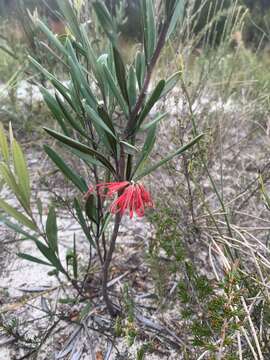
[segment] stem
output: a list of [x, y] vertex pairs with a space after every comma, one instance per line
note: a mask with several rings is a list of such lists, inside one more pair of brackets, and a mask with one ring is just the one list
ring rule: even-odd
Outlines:
[[139, 95], [135, 105], [131, 113], [125, 130], [125, 134], [127, 138], [130, 136], [135, 124], [136, 120], [137, 120], [137, 116], [143, 104], [147, 94], [147, 89], [148, 89], [152, 74], [156, 64], [166, 40], [166, 37], [169, 25], [169, 21], [167, 20], [163, 25], [157, 44], [156, 48], [149, 64], [147, 68], [147, 71], [142, 88]]
[[108, 292], [107, 285], [108, 281], [109, 269], [112, 258], [113, 253], [115, 249], [116, 240], [117, 238], [122, 217], [120, 213], [117, 213], [115, 219], [114, 227], [110, 243], [110, 245], [105, 261], [103, 265], [103, 272], [102, 291], [102, 295], [107, 308], [109, 312], [112, 317], [116, 316], [117, 312], [112, 303], [109, 297]]

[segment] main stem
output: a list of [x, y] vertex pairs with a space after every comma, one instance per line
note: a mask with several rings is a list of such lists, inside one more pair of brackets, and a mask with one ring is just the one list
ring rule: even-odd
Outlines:
[[109, 269], [112, 258], [115, 248], [116, 241], [118, 234], [122, 216], [121, 215], [120, 213], [117, 213], [115, 218], [114, 227], [110, 243], [110, 246], [105, 260], [103, 266], [103, 272], [102, 291], [102, 295], [107, 308], [107, 309], [112, 317], [116, 316], [117, 312], [110, 299], [108, 293], [107, 283], [108, 284]]

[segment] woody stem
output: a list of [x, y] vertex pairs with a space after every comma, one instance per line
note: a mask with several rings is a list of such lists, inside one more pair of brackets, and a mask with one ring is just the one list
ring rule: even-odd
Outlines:
[[[113, 305], [109, 297], [108, 292], [107, 284], [108, 284], [109, 271], [110, 265], [115, 248], [117, 238], [122, 217], [121, 213], [117, 213], [115, 217], [113, 232], [110, 241], [110, 245], [103, 264], [102, 272], [103, 276], [102, 283], [102, 295], [108, 311], [112, 317], [117, 316], [117, 311]], [[123, 180], [125, 175], [125, 155], [124, 150], [122, 144], [120, 150], [120, 157], [118, 173], [118, 177], [119, 181]], [[119, 197], [121, 194], [121, 190], [118, 195]]]
[[122, 217], [120, 213], [117, 213], [115, 219], [114, 227], [110, 243], [110, 245], [105, 261], [103, 265], [103, 272], [102, 291], [102, 295], [107, 308], [107, 309], [112, 317], [114, 317], [117, 313], [117, 312], [112, 303], [109, 297], [108, 293], [107, 282], [108, 284], [109, 269], [112, 258], [113, 253], [114, 253], [116, 241], [121, 221], [121, 217]]

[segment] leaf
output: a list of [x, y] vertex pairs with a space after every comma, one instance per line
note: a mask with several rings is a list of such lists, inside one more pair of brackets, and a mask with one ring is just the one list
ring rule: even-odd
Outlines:
[[35, 241], [37, 247], [39, 250], [43, 255], [57, 270], [63, 273], [65, 273], [65, 271], [60, 261], [52, 249], [48, 247], [38, 240]]
[[0, 199], [0, 208], [1, 208], [8, 214], [23, 225], [27, 227], [32, 230], [36, 230], [36, 225], [28, 218], [23, 214], [19, 212], [14, 208], [12, 207], [7, 203], [4, 200]]
[[5, 163], [0, 163], [0, 171], [3, 179], [10, 189], [14, 194], [24, 209], [28, 209], [28, 205], [27, 200], [24, 196], [24, 194], [20, 189], [12, 172], [8, 165]]
[[30, 195], [31, 197], [30, 180], [29, 175], [25, 158], [20, 146], [15, 139], [14, 139], [12, 143], [12, 150], [14, 166], [16, 177], [17, 175], [19, 189], [23, 193], [23, 197], [26, 201], [26, 205], [29, 210], [30, 206]]
[[49, 92], [48, 90], [42, 87], [41, 86], [40, 90], [44, 100], [57, 121], [59, 125], [65, 134], [65, 135], [69, 136], [71, 134], [70, 133], [65, 124], [63, 120], [64, 115], [59, 105], [55, 99]]
[[153, 91], [141, 112], [139, 116], [139, 118], [136, 125], [136, 129], [137, 131], [140, 127], [142, 123], [151, 110], [152, 108], [155, 104], [160, 98], [162, 92], [165, 86], [165, 81], [163, 80], [161, 80]]
[[52, 205], [49, 209], [49, 212], [47, 217], [46, 226], [46, 235], [48, 240], [48, 244], [50, 248], [54, 253], [58, 253], [58, 232], [56, 216], [55, 210], [53, 206]]
[[161, 97], [166, 96], [174, 87], [180, 79], [181, 72], [179, 71], [175, 73], [167, 79], [163, 90], [161, 94]]
[[119, 105], [123, 111], [126, 116], [127, 118], [129, 114], [128, 107], [123, 97], [121, 92], [116, 84], [114, 79], [108, 69], [106, 65], [103, 65], [102, 68], [107, 81], [110, 88]]
[[116, 74], [117, 80], [123, 96], [128, 105], [129, 103], [129, 98], [127, 89], [126, 72], [125, 66], [124, 64], [120, 53], [116, 47], [113, 47], [113, 51], [115, 67]]
[[174, 7], [170, 13], [170, 24], [167, 32], [166, 39], [168, 39], [174, 31], [178, 22], [182, 23], [184, 16], [184, 11], [186, 3], [186, 0], [177, 0], [175, 1], [175, 5]]
[[144, 43], [146, 58], [147, 64], [149, 64], [155, 50], [157, 41], [156, 27], [153, 1], [151, 0], [141, 0], [141, 13], [143, 21]]
[[100, 24], [108, 37], [113, 44], [115, 43], [117, 35], [117, 31], [115, 23], [114, 23], [112, 15], [109, 12], [105, 5], [105, 4], [100, 1], [94, 1], [92, 4]]
[[4, 160], [7, 162], [9, 161], [9, 150], [8, 145], [7, 138], [4, 131], [3, 125], [0, 122], [0, 146], [1, 154]]
[[44, 265], [48, 266], [52, 266], [52, 264], [46, 262], [40, 259], [28, 254], [24, 253], [19, 253], [16, 255], [23, 259], [33, 262]]
[[131, 178], [132, 178], [135, 176], [136, 172], [140, 170], [143, 166], [148, 157], [152, 150], [156, 140], [156, 125], [153, 125], [149, 130], [147, 136], [142, 150], [139, 158], [136, 165], [133, 170], [133, 172]]
[[87, 198], [85, 204], [85, 210], [86, 214], [89, 219], [97, 224], [98, 224], [98, 217], [96, 203], [96, 199], [94, 195], [92, 194], [90, 194]]
[[67, 41], [68, 60], [73, 81], [73, 82], [77, 84], [79, 88], [81, 93], [85, 98], [87, 102], [92, 108], [96, 108], [97, 104], [97, 102], [96, 98], [91, 90], [91, 89], [85, 75], [83, 73], [81, 64], [78, 61], [77, 57], [69, 39]]
[[93, 122], [94, 128], [96, 124], [97, 125], [107, 132], [109, 134], [116, 140], [116, 137], [115, 132], [113, 132], [110, 128], [96, 112], [88, 106], [87, 107], [87, 104], [85, 108], [87, 113], [90, 116], [90, 120]]
[[53, 149], [46, 145], [44, 145], [44, 149], [46, 153], [50, 158], [56, 165], [67, 178], [68, 179], [83, 193], [85, 193], [88, 189], [86, 184], [84, 180], [67, 165], [66, 163]]
[[101, 154], [85, 145], [73, 139], [48, 128], [44, 128], [44, 129], [48, 134], [72, 148], [79, 150], [81, 152], [93, 157], [93, 159], [100, 161], [111, 173], [115, 174], [115, 170], [108, 160]]
[[57, 0], [57, 2], [58, 6], [66, 20], [69, 27], [72, 33], [76, 38], [76, 39], [80, 41], [81, 39], [81, 34], [79, 24], [77, 18], [73, 9], [69, 1], [70, 0]]
[[133, 108], [136, 102], [137, 97], [137, 93], [136, 82], [137, 82], [135, 70], [133, 66], [132, 65], [129, 69], [128, 82], [128, 91], [129, 101], [131, 109]]
[[2, 223], [6, 225], [8, 227], [13, 230], [17, 233], [23, 235], [25, 238], [36, 241], [37, 239], [36, 237], [30, 234], [25, 231], [17, 224], [13, 223], [9, 220], [7, 218], [1, 217], [0, 218], [0, 223]]
[[39, 19], [37, 19], [36, 23], [40, 30], [46, 35], [48, 39], [62, 54], [66, 55], [67, 53], [65, 48], [54, 33], [52, 33], [50, 29]]
[[154, 118], [153, 120], [146, 124], [141, 126], [140, 129], [140, 131], [144, 131], [147, 130], [155, 124], [156, 125], [165, 117], [169, 114], [167, 113], [163, 113], [165, 114], [157, 114]]
[[139, 87], [141, 90], [144, 81], [146, 68], [145, 60], [145, 56], [141, 52], [137, 52], [136, 59], [135, 58], [135, 63], [136, 75]]
[[79, 223], [90, 244], [95, 248], [96, 246], [93, 240], [88, 227], [85, 219], [80, 205], [78, 200], [75, 197], [74, 202], [74, 209], [75, 209], [78, 220]]
[[184, 152], [189, 148], [199, 141], [202, 138], [203, 134], [200, 134], [187, 144], [182, 147], [166, 157], [160, 161], [144, 171], [138, 175], [134, 178], [134, 181], [137, 181], [145, 176], [149, 174], [172, 159], [176, 156], [177, 156]]

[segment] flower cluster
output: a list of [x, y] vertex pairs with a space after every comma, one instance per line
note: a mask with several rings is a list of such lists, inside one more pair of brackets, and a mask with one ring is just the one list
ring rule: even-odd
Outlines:
[[[120, 213], [122, 216], [128, 209], [130, 218], [132, 218], [135, 212], [139, 218], [145, 215], [145, 208], [149, 207], [153, 207], [153, 202], [150, 194], [145, 188], [142, 184], [125, 181], [121, 182], [116, 182], [102, 183], [97, 185], [96, 189], [99, 196], [111, 197], [117, 194], [119, 196], [111, 203], [110, 210], [112, 214]], [[93, 192], [94, 188], [90, 186], [86, 195], [87, 196]]]

